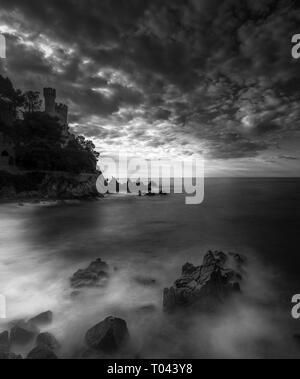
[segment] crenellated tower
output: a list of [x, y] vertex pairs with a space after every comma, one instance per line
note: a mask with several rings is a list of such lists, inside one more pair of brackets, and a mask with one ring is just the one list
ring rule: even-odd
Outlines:
[[56, 94], [56, 90], [52, 88], [44, 88], [45, 109], [45, 113], [51, 116], [56, 116]]

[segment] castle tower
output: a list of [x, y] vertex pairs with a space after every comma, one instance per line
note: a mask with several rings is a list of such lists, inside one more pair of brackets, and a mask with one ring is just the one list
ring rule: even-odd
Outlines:
[[55, 116], [55, 106], [56, 94], [56, 90], [52, 88], [44, 88], [45, 109], [45, 113], [51, 116]]

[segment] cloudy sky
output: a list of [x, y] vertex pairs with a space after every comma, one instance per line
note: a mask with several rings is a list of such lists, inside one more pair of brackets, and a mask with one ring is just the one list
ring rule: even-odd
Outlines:
[[104, 156], [123, 151], [133, 156], [149, 158], [188, 158], [199, 153], [205, 156], [207, 175], [244, 176], [299, 176], [300, 146], [300, 62], [291, 58], [292, 36], [300, 32], [300, 14], [299, 1], [286, 0], [65, 0], [0, 0], [0, 32], [5, 34], [7, 41], [7, 58], [1, 68], [13, 81], [17, 88], [40, 90], [46, 86], [56, 87], [60, 99], [70, 106], [70, 123], [73, 130], [93, 139]]

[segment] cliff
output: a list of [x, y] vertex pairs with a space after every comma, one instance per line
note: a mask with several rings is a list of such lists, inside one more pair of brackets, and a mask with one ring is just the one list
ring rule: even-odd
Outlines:
[[24, 174], [15, 175], [4, 172], [0, 172], [0, 199], [4, 201], [11, 201], [16, 200], [20, 201], [37, 200], [59, 200], [76, 199], [80, 200], [91, 199], [95, 199], [101, 197], [97, 192], [96, 185], [97, 175], [95, 174], [88, 175], [88, 174], [75, 175], [66, 173], [48, 173], [32, 172]]

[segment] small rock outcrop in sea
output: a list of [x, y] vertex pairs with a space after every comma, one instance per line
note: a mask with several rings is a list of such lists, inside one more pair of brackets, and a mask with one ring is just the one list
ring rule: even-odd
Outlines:
[[87, 344], [89, 348], [100, 351], [106, 353], [113, 353], [117, 351], [127, 342], [129, 338], [129, 334], [127, 324], [124, 320], [118, 318], [112, 317], [108, 317], [103, 321], [98, 324], [89, 330], [86, 334], [85, 339]]
[[38, 335], [36, 342], [37, 346], [44, 346], [53, 351], [55, 351], [59, 349], [60, 347], [60, 345], [56, 338], [51, 334], [47, 332], [46, 332]]
[[107, 282], [109, 278], [109, 266], [104, 262], [100, 259], [95, 260], [97, 261], [91, 263], [87, 269], [77, 271], [71, 278], [70, 280], [72, 288], [77, 289], [85, 287], [93, 287], [104, 286]]
[[57, 360], [58, 358], [54, 352], [46, 346], [42, 345], [39, 345], [36, 347], [28, 354], [27, 359], [32, 360]]
[[164, 290], [164, 310], [171, 311], [177, 308], [190, 306], [194, 306], [202, 310], [211, 310], [225, 301], [232, 294], [240, 292], [240, 283], [242, 279], [242, 267], [246, 260], [240, 255], [231, 253], [227, 254], [218, 251], [214, 252], [210, 251], [205, 255], [202, 266], [197, 267], [189, 263], [184, 265], [182, 271], [182, 277], [176, 281], [173, 287]]
[[52, 323], [53, 319], [53, 313], [50, 311], [46, 311], [48, 312], [44, 312], [29, 320], [29, 324], [30, 323], [38, 327], [40, 327], [48, 325]]

